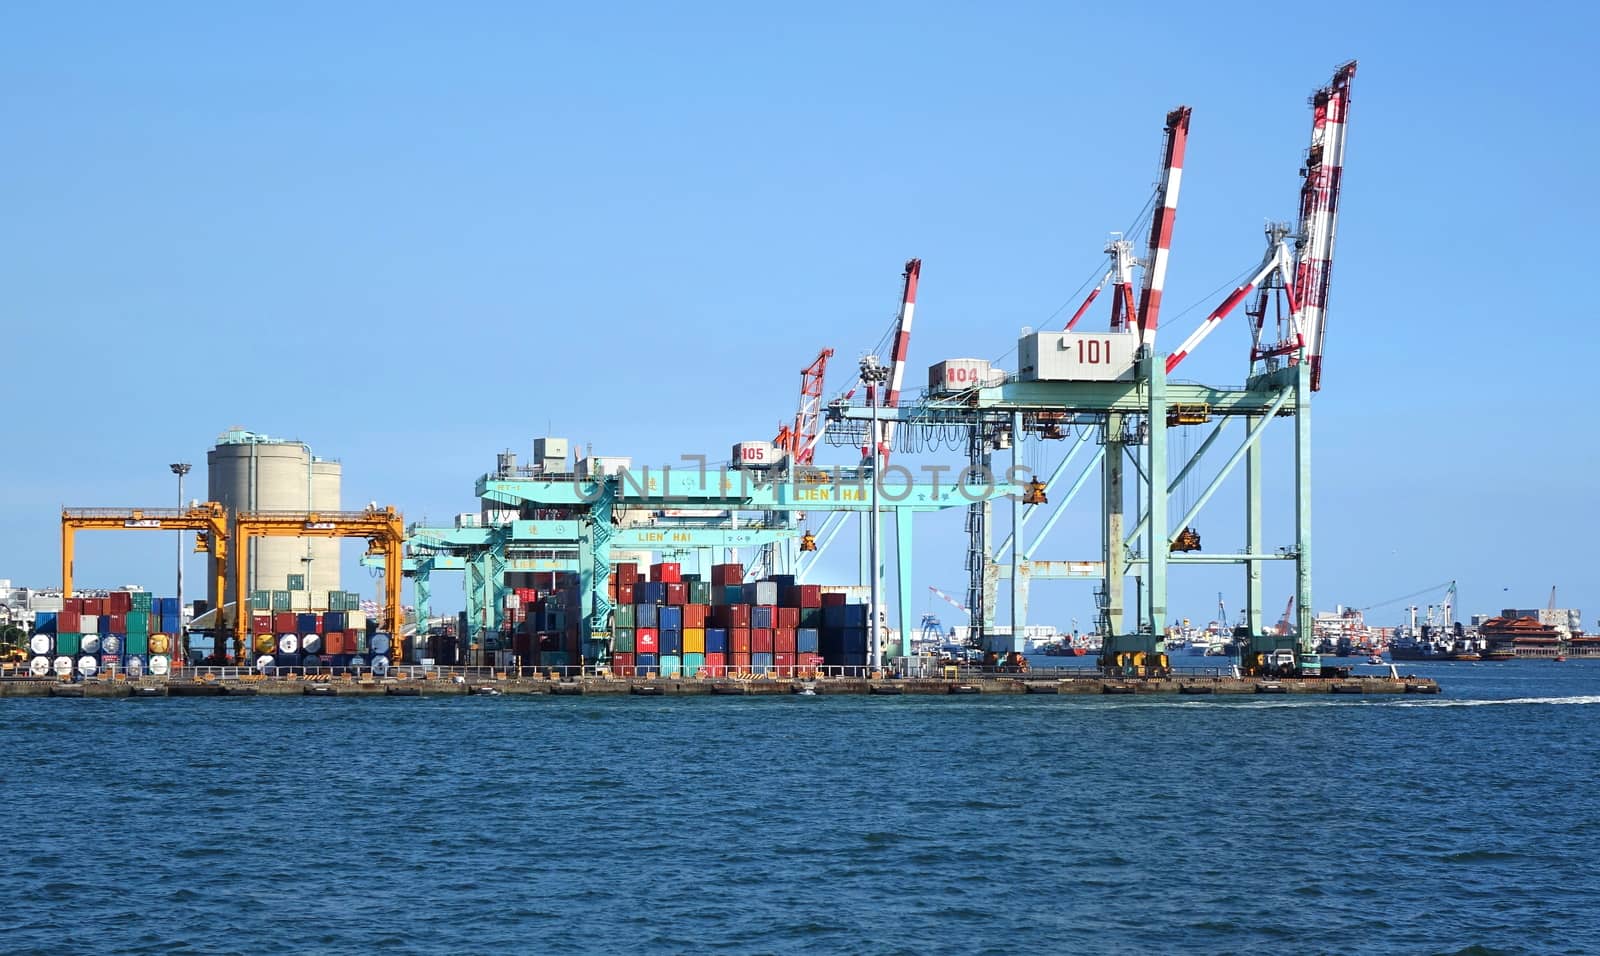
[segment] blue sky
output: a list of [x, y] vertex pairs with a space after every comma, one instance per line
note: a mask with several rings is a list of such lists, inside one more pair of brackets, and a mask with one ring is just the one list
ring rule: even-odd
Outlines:
[[[1166, 303], [1169, 349], [1206, 310], [1177, 315], [1259, 259], [1263, 220], [1292, 218], [1310, 94], [1342, 60], [1359, 57], [1327, 356], [1327, 383], [1315, 410], [1318, 605], [1368, 605], [1457, 577], [1464, 611], [1543, 603], [1551, 585], [1594, 617], [1595, 458], [1585, 384], [1596, 348], [1583, 247], [1596, 210], [1585, 167], [1600, 151], [1589, 115], [1595, 15], [1588, 6], [1344, 5], [1327, 28], [1309, 28], [1300, 7], [1219, 4], [1141, 5], [1141, 16], [1103, 5], [820, 4], [784, 12], [761, 5], [325, 4], [10, 4], [0, 15], [0, 198], [0, 301], [5, 313], [10, 465], [0, 476], [0, 576], [39, 586], [58, 580], [57, 509], [62, 505], [164, 503], [174, 496], [168, 461], [195, 460], [228, 425], [300, 438], [344, 461], [346, 502], [391, 501], [415, 519], [472, 510], [472, 478], [547, 428], [604, 452], [658, 462], [768, 436], [794, 405], [799, 369], [824, 345], [839, 349], [841, 371], [888, 326], [905, 258], [925, 260], [909, 380], [943, 357], [1008, 353], [1020, 327], [1042, 325], [1094, 269], [1107, 233], [1131, 222], [1151, 190], [1165, 110], [1182, 102], [1195, 109]], [[170, 588], [171, 539], [99, 535], [81, 548], [80, 581]], [[962, 589], [959, 515], [919, 525], [918, 608], [928, 585]], [[1184, 375], [1224, 384], [1243, 380], [1246, 332], [1230, 323], [1184, 366]], [[1173, 581], [1173, 612], [1206, 619], [1220, 589], [1238, 606], [1237, 573], [1188, 575]], [[1037, 587], [1034, 619], [1061, 624], [1090, 615], [1088, 586]], [[1049, 557], [1092, 557], [1093, 501], [1053, 535]], [[1200, 527], [1220, 546], [1235, 538], [1226, 489]], [[1287, 444], [1273, 438], [1283, 475], [1272, 500], [1287, 505]], [[1267, 580], [1272, 609], [1290, 592], [1282, 574]]]

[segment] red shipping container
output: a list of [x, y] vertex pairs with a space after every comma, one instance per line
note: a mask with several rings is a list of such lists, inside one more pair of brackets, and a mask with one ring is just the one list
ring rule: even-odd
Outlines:
[[725, 627], [732, 628], [750, 628], [750, 605], [739, 604], [724, 606]]
[[291, 612], [279, 612], [272, 615], [272, 630], [279, 634], [296, 632], [296, 615]]
[[793, 607], [777, 607], [774, 613], [775, 617], [774, 626], [778, 628], [798, 628], [800, 609]]
[[109, 633], [116, 634], [127, 634], [126, 613], [114, 612], [109, 615], [110, 620]]
[[635, 654], [631, 652], [617, 652], [612, 654], [611, 670], [619, 676], [633, 676], [635, 664]]
[[774, 652], [779, 655], [794, 655], [796, 651], [796, 634], [794, 628], [782, 627], [773, 630]]
[[705, 628], [708, 615], [708, 609], [707, 605], [691, 604], [685, 604], [683, 611], [683, 628]]
[[110, 613], [115, 614], [124, 614], [132, 609], [132, 593], [123, 591], [125, 592], [113, 592], [109, 597], [110, 607]]
[[619, 584], [632, 584], [636, 582], [638, 578], [638, 572], [637, 565], [630, 563], [613, 565], [613, 577], [617, 580]]
[[68, 598], [64, 600], [63, 613], [67, 612], [71, 612], [75, 614], [82, 614], [83, 598]]
[[107, 613], [104, 609], [104, 600], [95, 598], [83, 599], [82, 613], [87, 615], [96, 616], [100, 616]]
[[820, 607], [844, 606], [849, 603], [848, 595], [840, 592], [827, 592], [820, 595]]
[[78, 633], [81, 628], [81, 612], [76, 609], [64, 608], [57, 616], [57, 633]]
[[252, 616], [252, 629], [254, 633], [266, 633], [273, 630], [273, 623], [271, 614], [258, 614]]
[[637, 653], [659, 653], [659, 633], [657, 628], [638, 628], [635, 632], [635, 645]]
[[719, 586], [736, 585], [743, 583], [744, 571], [742, 564], [730, 563], [715, 565], [712, 568], [711, 584]]
[[774, 630], [769, 628], [750, 629], [750, 645], [752, 653], [774, 653]]
[[798, 665], [808, 667], [822, 667], [825, 663], [825, 659], [822, 655], [816, 654], [801, 654], [796, 657]]
[[731, 671], [738, 672], [749, 672], [751, 669], [751, 655], [748, 653], [735, 653], [728, 655], [728, 666]]
[[714, 677], [719, 677], [724, 675], [727, 665], [727, 655], [720, 653], [709, 653], [705, 655], [705, 665], [709, 673]]
[[797, 599], [795, 603], [801, 608], [816, 608], [822, 606], [821, 597], [821, 585], [797, 585], [794, 589]]
[[665, 583], [681, 583], [681, 564], [674, 562], [665, 562], [651, 565], [651, 581]]
[[752, 652], [752, 635], [749, 628], [730, 628], [728, 632], [729, 645], [730, 653], [734, 655], [744, 655], [747, 661], [749, 656]]
[[786, 653], [780, 652], [775, 654], [774, 659], [774, 663], [778, 670], [779, 676], [792, 676], [796, 661], [795, 655], [791, 653]]
[[635, 604], [635, 589], [632, 583], [627, 584], [618, 584], [616, 591], [616, 603], [623, 604]]
[[345, 650], [345, 637], [344, 632], [335, 631], [323, 635], [324, 652], [330, 655], [341, 655], [349, 652]]
[[670, 606], [684, 606], [687, 602], [688, 590], [686, 584], [679, 582], [667, 583], [667, 604]]

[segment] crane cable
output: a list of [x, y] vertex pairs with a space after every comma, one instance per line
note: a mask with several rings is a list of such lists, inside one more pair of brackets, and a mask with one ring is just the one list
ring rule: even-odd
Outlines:
[[1395, 598], [1357, 609], [1363, 612], [1414, 598], [1449, 588], [1454, 582], [1448, 581], [1443, 583]]

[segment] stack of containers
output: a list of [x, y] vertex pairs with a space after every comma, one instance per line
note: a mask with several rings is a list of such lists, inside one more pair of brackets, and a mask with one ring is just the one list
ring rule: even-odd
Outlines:
[[581, 662], [580, 647], [581, 608], [578, 575], [570, 572], [541, 573], [520, 575], [533, 583], [531, 587], [515, 587], [507, 601], [506, 630], [510, 637], [509, 646], [496, 651], [493, 663], [499, 666], [512, 666], [513, 662], [545, 668], [565, 668]]
[[769, 673], [784, 677], [809, 675], [825, 664], [860, 667], [866, 664], [867, 616], [865, 605], [850, 605], [845, 594], [824, 594], [822, 586], [799, 584], [793, 576], [781, 575], [746, 584], [743, 565], [734, 563], [713, 565], [710, 582], [682, 573], [679, 563], [663, 562], [651, 566], [648, 580], [641, 579], [634, 564], [613, 565], [611, 595], [615, 603], [612, 625], [612, 670], [620, 676], [724, 676], [728, 674]]
[[[260, 666], [321, 668], [330, 667], [365, 666], [368, 647], [367, 620], [364, 611], [303, 612], [281, 611], [251, 614], [252, 646]], [[273, 659], [265, 664], [259, 660], [265, 655]]]

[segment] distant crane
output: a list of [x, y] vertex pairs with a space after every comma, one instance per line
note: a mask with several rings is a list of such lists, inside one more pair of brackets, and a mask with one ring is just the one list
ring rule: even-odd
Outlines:
[[[890, 344], [889, 379], [883, 396], [876, 396], [874, 386], [868, 386], [868, 400], [886, 408], [898, 407], [909, 346], [920, 274], [921, 259], [914, 258], [907, 261], [902, 276], [902, 291], [898, 313]], [[870, 458], [872, 445], [876, 445], [879, 461], [886, 464], [891, 451], [895, 427], [895, 421], [880, 422], [878, 435], [869, 437], [869, 445], [863, 448], [863, 462]]]
[[1291, 593], [1282, 616], [1277, 625], [1277, 633], [1280, 637], [1290, 635], [1292, 627], [1291, 622], [1295, 601], [1295, 596]]

